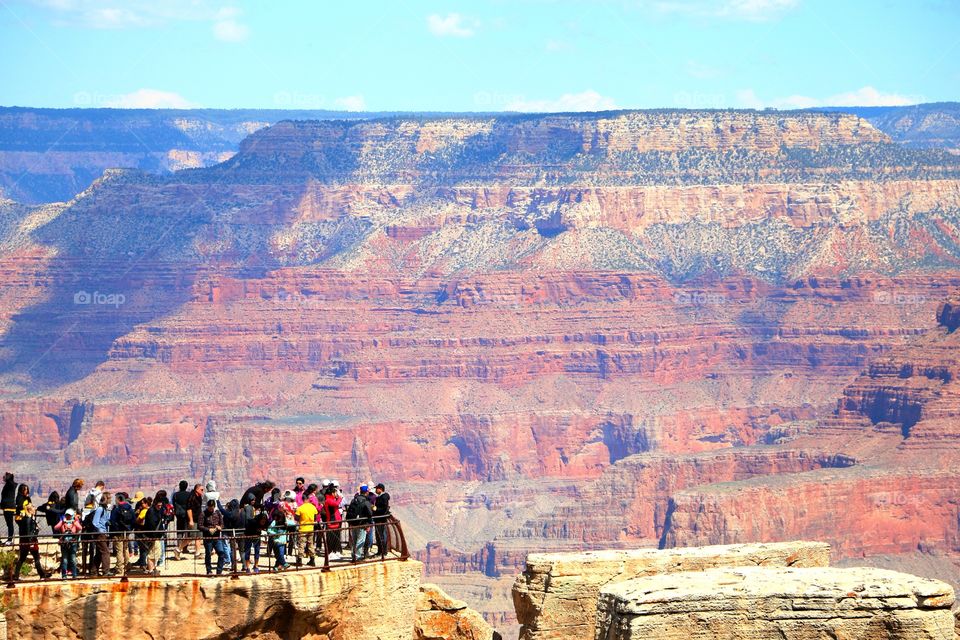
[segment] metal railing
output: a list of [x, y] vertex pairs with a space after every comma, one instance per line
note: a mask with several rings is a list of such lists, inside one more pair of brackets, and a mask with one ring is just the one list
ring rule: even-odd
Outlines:
[[[125, 582], [132, 578], [196, 577], [218, 575], [236, 578], [249, 573], [313, 570], [329, 571], [337, 567], [394, 560], [406, 561], [410, 558], [401, 524], [396, 518], [389, 517], [385, 520], [368, 525], [342, 522], [335, 526], [317, 521], [313, 532], [303, 532], [297, 525], [283, 531], [264, 532], [254, 536], [243, 535], [243, 531], [224, 531], [216, 536], [207, 536], [196, 530], [165, 530], [102, 534], [85, 532], [69, 536], [50, 534], [17, 538], [12, 546], [0, 547], [0, 553], [14, 553], [13, 565], [8, 555], [2, 579], [10, 589], [21, 583], [61, 578], [65, 571], [67, 579], [115, 579]], [[20, 557], [24, 568], [14, 575]], [[110, 560], [103, 561], [104, 552]], [[37, 571], [38, 562], [43, 574]]]

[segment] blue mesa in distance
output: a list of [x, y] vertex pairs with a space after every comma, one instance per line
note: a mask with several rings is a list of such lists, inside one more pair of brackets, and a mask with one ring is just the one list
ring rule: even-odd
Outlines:
[[69, 107], [80, 106], [341, 109], [355, 110], [526, 111], [672, 107], [758, 107], [796, 108], [826, 105], [876, 105], [955, 100], [960, 82], [960, 2], [949, 0], [599, 0], [527, 0], [367, 2], [200, 2], [189, 0], [0, 0], [0, 106]]

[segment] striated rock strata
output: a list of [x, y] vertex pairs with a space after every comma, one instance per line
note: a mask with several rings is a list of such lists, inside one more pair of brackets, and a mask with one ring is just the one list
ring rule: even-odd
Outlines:
[[658, 575], [621, 582], [602, 588], [597, 611], [597, 640], [623, 640], [655, 638], [659, 640], [817, 640], [829, 638], [855, 638], [859, 640], [954, 640], [953, 589], [945, 583], [880, 569], [789, 568], [745, 567]]
[[290, 640], [411, 640], [414, 630], [422, 564], [411, 562], [389, 562], [339, 569], [326, 573], [311, 571], [242, 576], [237, 579], [174, 578], [154, 579], [132, 579], [127, 583], [99, 581], [56, 582], [22, 585], [6, 592], [7, 616], [10, 637], [22, 640], [109, 640], [126, 637], [149, 638], [157, 640], [236, 640], [262, 638]]
[[[953, 307], [937, 308], [960, 289], [960, 158], [936, 149], [903, 148], [860, 118], [843, 114], [659, 111], [591, 114], [381, 118], [361, 121], [285, 122], [255, 132], [223, 164], [159, 175], [133, 170], [111, 171], [69, 203], [36, 208], [0, 201], [0, 462], [40, 494], [64, 490], [71, 478], [105, 479], [111, 489], [169, 490], [180, 480], [217, 479], [228, 496], [267, 476], [284, 484], [298, 475], [387, 483], [414, 550], [432, 572], [468, 574], [452, 594], [478, 593], [498, 627], [510, 615], [505, 596], [469, 591], [471, 576], [502, 589], [529, 551], [560, 551], [826, 536], [839, 556], [927, 549], [956, 553], [955, 481], [933, 472], [957, 468]], [[177, 124], [202, 134], [202, 123]]]

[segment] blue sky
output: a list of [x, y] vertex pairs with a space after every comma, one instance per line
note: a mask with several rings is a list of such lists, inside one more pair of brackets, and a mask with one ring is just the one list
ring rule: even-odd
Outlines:
[[408, 1], [402, 2], [131, 0], [0, 0], [0, 104], [45, 107], [110, 106], [482, 111], [686, 107], [804, 107], [820, 105], [900, 104], [960, 99], [960, 0], [536, 0]]

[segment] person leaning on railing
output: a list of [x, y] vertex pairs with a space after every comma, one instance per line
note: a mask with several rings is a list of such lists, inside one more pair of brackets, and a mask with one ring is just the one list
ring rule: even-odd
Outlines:
[[277, 508], [274, 512], [274, 516], [267, 530], [269, 541], [276, 560], [276, 571], [289, 569], [290, 565], [286, 562], [286, 552], [288, 541], [288, 527], [286, 515], [283, 509]]

